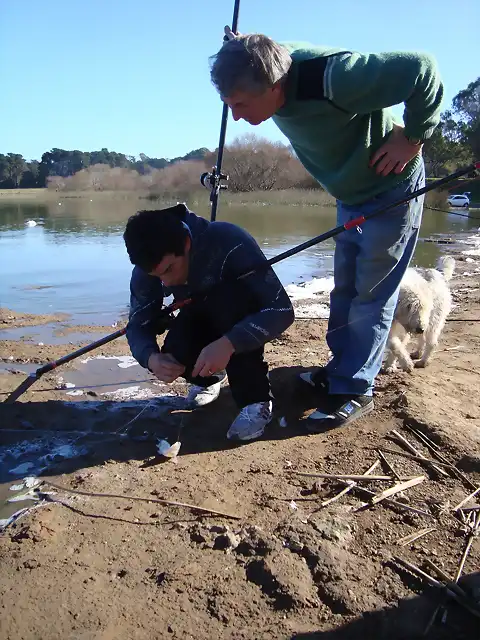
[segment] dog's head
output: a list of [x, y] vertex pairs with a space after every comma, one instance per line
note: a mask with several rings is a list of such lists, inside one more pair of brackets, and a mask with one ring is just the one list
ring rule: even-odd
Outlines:
[[432, 301], [429, 299], [420, 300], [416, 295], [401, 295], [398, 304], [395, 315], [396, 319], [401, 323], [407, 332], [420, 335], [424, 333], [428, 327], [430, 317], [432, 308]]

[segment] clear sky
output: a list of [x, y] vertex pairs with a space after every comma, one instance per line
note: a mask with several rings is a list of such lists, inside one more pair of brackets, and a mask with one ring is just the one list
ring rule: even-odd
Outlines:
[[[53, 147], [90, 151], [104, 147], [128, 154], [171, 158], [200, 147], [217, 147], [222, 105], [209, 79], [208, 57], [221, 46], [224, 24], [232, 24], [233, 0], [202, 1], [188, 0], [0, 0], [0, 153], [18, 152], [28, 159], [39, 159], [43, 152]], [[396, 50], [420, 50], [432, 53], [438, 60], [446, 88], [444, 109], [448, 108], [454, 95], [480, 75], [479, 40], [480, 0], [404, 0], [397, 2], [386, 0], [241, 0], [239, 26], [241, 32], [262, 32], [278, 40], [300, 40], [369, 52]], [[227, 140], [249, 131], [277, 140], [284, 140], [271, 121], [255, 128], [245, 123], [235, 123], [229, 118]]]

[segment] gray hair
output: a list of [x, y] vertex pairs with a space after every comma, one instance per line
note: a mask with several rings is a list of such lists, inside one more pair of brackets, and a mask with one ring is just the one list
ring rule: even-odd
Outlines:
[[260, 34], [248, 34], [239, 36], [225, 42], [217, 54], [211, 57], [211, 80], [222, 97], [230, 97], [234, 92], [241, 91], [256, 94], [262, 93], [268, 88], [286, 79], [292, 60], [286, 48], [264, 35]]

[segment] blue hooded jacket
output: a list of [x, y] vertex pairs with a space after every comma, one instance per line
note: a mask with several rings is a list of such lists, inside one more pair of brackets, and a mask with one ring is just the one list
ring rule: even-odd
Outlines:
[[[210, 222], [188, 210], [185, 205], [177, 205], [179, 215], [189, 230], [192, 242], [189, 257], [188, 284], [166, 288], [159, 278], [149, 275], [135, 265], [130, 282], [130, 307], [129, 322], [126, 335], [133, 357], [146, 369], [150, 355], [160, 352], [156, 338], [159, 329], [155, 325], [155, 311], [160, 308], [165, 298], [172, 294], [176, 302], [204, 292], [216, 284], [226, 280], [233, 281], [240, 276], [264, 264], [267, 260], [254, 238], [239, 226], [226, 222]], [[248, 315], [230, 329], [226, 335], [231, 342], [237, 354], [257, 349], [272, 340], [288, 328], [294, 322], [294, 311], [286, 291], [271, 267], [265, 267], [242, 280], [258, 301], [258, 311]], [[153, 301], [159, 303], [141, 313], [138, 309]]]

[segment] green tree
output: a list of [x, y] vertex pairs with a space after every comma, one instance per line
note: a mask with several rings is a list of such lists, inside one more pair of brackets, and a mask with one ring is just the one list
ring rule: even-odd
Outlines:
[[475, 81], [470, 83], [467, 88], [459, 92], [454, 98], [452, 104], [454, 114], [463, 139], [471, 148], [473, 153], [476, 157], [480, 157], [480, 76]]
[[14, 188], [18, 187], [22, 175], [26, 168], [25, 161], [21, 154], [7, 153], [7, 179], [10, 180]]

